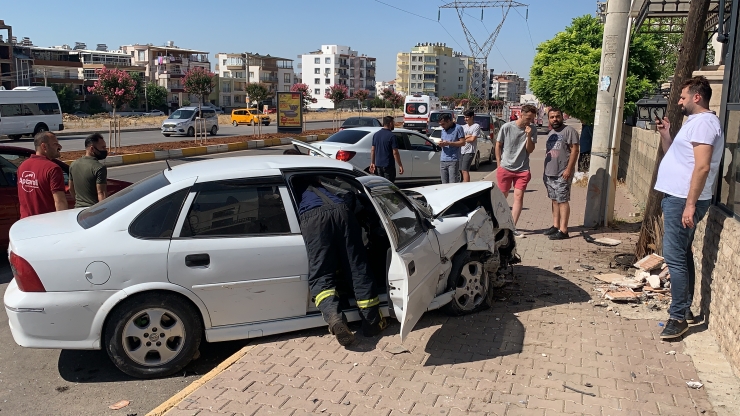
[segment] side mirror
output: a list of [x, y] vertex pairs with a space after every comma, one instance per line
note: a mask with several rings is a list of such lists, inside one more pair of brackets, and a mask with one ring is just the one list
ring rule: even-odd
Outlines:
[[439, 145], [433, 144], [432, 145], [435, 152], [439, 152], [441, 151], [441, 147]]

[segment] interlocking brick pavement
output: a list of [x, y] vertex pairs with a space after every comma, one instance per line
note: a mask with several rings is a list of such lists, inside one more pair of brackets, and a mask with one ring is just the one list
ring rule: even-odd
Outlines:
[[[617, 248], [596, 247], [577, 235], [584, 229], [573, 227], [570, 240], [552, 242], [539, 233], [550, 226], [550, 204], [541, 180], [543, 157], [532, 157], [533, 174], [519, 226], [527, 237], [516, 241], [523, 263], [514, 267], [514, 282], [502, 289], [493, 308], [473, 315], [453, 318], [436, 311], [425, 314], [404, 345], [410, 352], [394, 355], [385, 350], [400, 343], [398, 323], [392, 324], [380, 337], [364, 338], [358, 334], [358, 342], [346, 350], [338, 345], [324, 328], [254, 340], [254, 349], [172, 409], [167, 415], [298, 415], [314, 413], [344, 415], [495, 415], [500, 416], [575, 415], [714, 415], [704, 390], [690, 390], [684, 382], [698, 376], [690, 357], [683, 354], [683, 342], [661, 343], [657, 321], [629, 320], [592, 303], [593, 285], [589, 271], [578, 271], [581, 262], [605, 270], [612, 255], [631, 251], [636, 239], [635, 227], [622, 223], [621, 230], [595, 231], [599, 235], [623, 240]], [[573, 186], [571, 224], [582, 224], [586, 188]], [[626, 218], [628, 212], [636, 211], [623, 188], [618, 188], [616, 217]], [[563, 271], [553, 271], [554, 265], [562, 265]], [[678, 351], [676, 355], [665, 355], [670, 350]], [[541, 156], [540, 147], [534, 153]]]

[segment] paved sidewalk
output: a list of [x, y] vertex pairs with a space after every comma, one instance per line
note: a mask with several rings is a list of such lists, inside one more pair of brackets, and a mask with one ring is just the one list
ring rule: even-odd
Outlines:
[[[684, 342], [660, 342], [658, 321], [630, 320], [589, 302], [594, 294], [591, 272], [581, 271], [580, 261], [605, 272], [614, 253], [631, 252], [636, 240], [635, 225], [624, 224], [608, 233], [593, 232], [624, 241], [616, 248], [598, 247], [588, 243], [572, 228], [570, 240], [554, 242], [539, 233], [551, 225], [550, 204], [541, 180], [543, 157], [533, 158], [533, 175], [519, 227], [528, 237], [517, 240], [523, 264], [515, 266], [515, 281], [504, 288], [493, 308], [471, 316], [451, 318], [438, 311], [426, 313], [404, 345], [410, 352], [393, 355], [387, 349], [400, 344], [398, 323], [391, 325], [382, 336], [368, 339], [358, 336], [360, 342], [348, 349], [341, 348], [324, 328], [258, 339], [253, 342], [254, 348], [171, 410], [167, 415], [299, 415], [309, 413], [368, 416], [389, 414], [534, 416], [571, 414], [606, 415], [714, 415], [705, 391], [688, 389], [686, 381], [699, 378], [690, 356], [683, 354]], [[571, 224], [582, 224], [586, 188], [573, 186]], [[618, 188], [616, 217], [625, 219], [634, 209], [623, 188]], [[553, 271], [554, 265], [562, 265], [562, 271]]]

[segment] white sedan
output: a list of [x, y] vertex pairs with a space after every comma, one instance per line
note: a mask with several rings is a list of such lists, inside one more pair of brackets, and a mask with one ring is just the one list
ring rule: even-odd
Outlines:
[[[280, 155], [215, 159], [181, 165], [155, 174], [86, 209], [75, 209], [30, 217], [16, 222], [10, 230], [9, 256], [14, 276], [5, 293], [4, 303], [14, 341], [27, 348], [104, 349], [116, 366], [129, 375], [145, 378], [166, 376], [182, 370], [196, 354], [203, 336], [210, 342], [259, 337], [326, 325], [310, 298], [307, 279], [308, 261], [298, 218], [294, 179], [308, 175], [319, 179], [327, 189], [336, 194], [352, 193], [365, 209], [360, 218], [373, 274], [385, 291], [380, 296], [384, 315], [399, 319], [403, 341], [425, 311], [442, 307], [451, 314], [469, 313], [488, 307], [501, 280], [500, 270], [518, 261], [513, 234], [514, 226], [506, 199], [491, 182], [440, 185], [401, 191], [383, 178], [363, 174], [348, 163], [317, 157]], [[360, 320], [353, 300], [345, 313], [350, 321]]]
[[[477, 141], [477, 151], [471, 167], [472, 170], [479, 170], [481, 162], [493, 163], [496, 161], [495, 157], [494, 142], [489, 139], [482, 130], [479, 134]], [[436, 127], [429, 136], [437, 145], [440, 142], [442, 129], [441, 127]]]
[[[424, 135], [412, 130], [397, 128], [392, 131], [396, 137], [399, 152], [405, 171], [403, 175], [397, 175], [395, 183], [440, 183], [440, 154], [441, 148]], [[330, 136], [325, 141], [311, 144], [330, 157], [350, 163], [360, 170], [369, 172], [371, 147], [374, 134], [383, 127], [358, 127], [340, 131]]]

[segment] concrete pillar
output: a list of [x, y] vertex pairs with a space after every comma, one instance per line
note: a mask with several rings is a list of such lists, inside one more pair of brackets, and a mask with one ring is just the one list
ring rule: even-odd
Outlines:
[[584, 227], [595, 227], [606, 223], [607, 219], [605, 214], [606, 210], [608, 190], [613, 178], [611, 172], [613, 165], [609, 163], [610, 153], [614, 151], [611, 139], [616, 122], [615, 111], [622, 111], [619, 104], [621, 87], [620, 82], [622, 71], [627, 69], [622, 64], [626, 58], [625, 51], [627, 47], [629, 14], [631, 6], [631, 0], [610, 0], [607, 4], [607, 8], [602, 47], [602, 53], [596, 104], [588, 186], [584, 223]]

